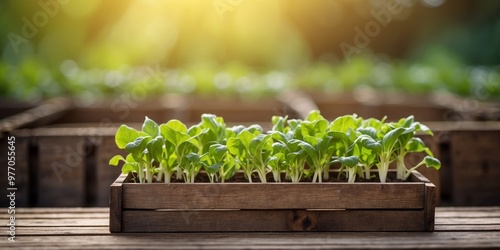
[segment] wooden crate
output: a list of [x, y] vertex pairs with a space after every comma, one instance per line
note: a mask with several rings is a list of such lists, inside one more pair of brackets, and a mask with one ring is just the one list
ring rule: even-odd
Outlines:
[[285, 103], [275, 99], [270, 98], [255, 100], [229, 99], [208, 98], [200, 97], [190, 97], [186, 99], [185, 116], [183, 122], [187, 123], [192, 122], [198, 122], [202, 114], [208, 113], [223, 117], [226, 122], [238, 122], [242, 123], [249, 122], [260, 123], [264, 122], [271, 123], [271, 117], [275, 115], [283, 116], [287, 115], [291, 118], [298, 118], [297, 112]]
[[487, 122], [465, 121], [459, 121], [455, 122], [446, 122], [426, 123], [434, 131], [434, 135], [429, 143], [434, 145], [438, 153], [438, 157], [442, 163], [442, 167], [439, 172], [441, 188], [441, 196], [442, 204], [446, 205], [463, 206], [496, 206], [500, 205], [500, 182], [498, 181], [500, 178], [500, 136], [500, 122], [491, 121]]
[[196, 183], [192, 184], [178, 183], [165, 184], [161, 183], [148, 184], [130, 183], [131, 175], [122, 174], [110, 187], [110, 232], [171, 232], [256, 231], [434, 231], [435, 186], [419, 173], [415, 172], [409, 182], [375, 183], [266, 183]]

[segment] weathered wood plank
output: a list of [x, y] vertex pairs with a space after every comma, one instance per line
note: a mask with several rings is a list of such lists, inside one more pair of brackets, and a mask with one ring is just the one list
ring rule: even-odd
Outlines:
[[87, 153], [85, 138], [80, 136], [70, 137], [49, 137], [41, 136], [36, 138], [38, 144], [39, 154], [37, 190], [38, 190], [36, 204], [39, 206], [83, 206], [86, 204], [85, 181], [85, 157]]
[[[22, 213], [16, 210], [16, 219], [24, 220], [29, 219], [53, 219], [57, 218], [64, 219], [69, 218], [82, 219], [105, 218], [109, 218], [109, 212], [95, 213], [87, 212], [89, 213]], [[2, 213], [4, 214], [0, 214], [0, 219], [6, 219], [10, 217], [8, 216], [11, 216], [6, 213]]]
[[107, 207], [32, 207], [28, 208], [24, 207], [21, 207], [16, 209], [17, 214], [18, 213], [25, 214], [53, 214], [66, 213], [79, 214], [94, 213], [92, 214], [99, 213], [109, 213], [109, 208]]
[[[208, 233], [186, 234], [177, 233], [161, 234], [154, 233], [137, 235], [133, 234], [98, 236], [93, 235], [87, 236], [47, 236], [42, 238], [38, 237], [20, 236], [15, 246], [21, 248], [52, 249], [66, 249], [70, 248], [87, 249], [163, 249], [167, 246], [174, 249], [284, 249], [325, 248], [330, 249], [334, 248], [351, 249], [386, 249], [390, 248], [405, 249], [414, 248], [425, 249], [492, 248], [500, 248], [500, 232], [483, 232], [479, 233], [461, 232], [445, 232], [431, 233], [372, 232], [362, 233], [355, 233], [247, 233], [243, 234], [229, 233]], [[6, 241], [0, 241], [0, 248], [13, 247]]]
[[446, 231], [450, 232], [457, 231], [467, 231], [471, 232], [488, 231], [500, 231], [500, 224], [474, 224], [470, 225], [454, 224], [436, 224], [434, 230], [437, 231]]
[[321, 184], [313, 183], [270, 183], [266, 184], [258, 183], [251, 184], [247, 183], [205, 184], [200, 183], [190, 184], [179, 183], [171, 184], [145, 184], [125, 183], [123, 187], [123, 209], [159, 209], [163, 208], [180, 209], [304, 209], [361, 208], [383, 208], [414, 209], [423, 208], [424, 194], [424, 185], [420, 183], [359, 183], [355, 184], [339, 183], [325, 183]]
[[36, 219], [30, 218], [32, 219], [22, 219], [16, 220], [16, 227], [25, 227], [23, 226], [31, 227], [39, 226], [40, 227], [57, 227], [72, 226], [76, 227], [87, 226], [109, 226], [109, 222], [108, 218], [57, 218], [59, 219], [47, 218]]

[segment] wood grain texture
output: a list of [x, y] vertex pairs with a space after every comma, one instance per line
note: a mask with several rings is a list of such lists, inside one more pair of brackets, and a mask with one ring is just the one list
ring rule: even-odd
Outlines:
[[[217, 231], [432, 231], [434, 227], [434, 208], [428, 208], [424, 206], [435, 206], [435, 187], [429, 180], [416, 171], [411, 177], [411, 181], [402, 183], [358, 183], [354, 184], [342, 183], [271, 183], [267, 184], [257, 183], [227, 183], [223, 184], [213, 183], [199, 183], [191, 184], [179, 183], [165, 184], [161, 183], [149, 184], [131, 183], [125, 180], [131, 176], [122, 174], [112, 186], [110, 228], [112, 232], [131, 232]], [[120, 188], [121, 196], [112, 194]], [[120, 205], [122, 211], [117, 211]], [[372, 223], [363, 223], [368, 220]]]
[[325, 211], [313, 210], [249, 210], [201, 211], [192, 210], [186, 211], [123, 211], [123, 222], [122, 232], [197, 232], [272, 231], [276, 232], [281, 231], [425, 231], [423, 216], [424, 211], [408, 210], [396, 211], [388, 210], [333, 210]]
[[[436, 229], [433, 233], [417, 232], [248, 232], [168, 233], [134, 233], [110, 234], [107, 226], [97, 226], [106, 222], [101, 220], [109, 216], [109, 208], [19, 208], [16, 213], [26, 216], [18, 219], [25, 221], [16, 228], [16, 243], [10, 243], [6, 240], [0, 241], [0, 249], [163, 249], [167, 248], [178, 249], [309, 249], [313, 248], [332, 249], [336, 248], [347, 249], [477, 249], [500, 249], [500, 207], [436, 207]], [[6, 222], [3, 215], [0, 220], [2, 225]], [[62, 220], [56, 216], [60, 214], [66, 218]], [[6, 230], [6, 226], [1, 226], [0, 230]], [[365, 224], [370, 224], [371, 220], [367, 219]], [[75, 226], [75, 220], [80, 221]]]
[[424, 185], [420, 183], [358, 183], [354, 184], [342, 183], [325, 183], [321, 184], [315, 183], [269, 183], [265, 184], [259, 183], [244, 183], [204, 184], [200, 183], [190, 184], [179, 183], [171, 184], [148, 184], [124, 183], [123, 188], [123, 209], [130, 209], [260, 209], [344, 209], [348, 208], [357, 209], [391, 208], [396, 209], [421, 209], [424, 205]]

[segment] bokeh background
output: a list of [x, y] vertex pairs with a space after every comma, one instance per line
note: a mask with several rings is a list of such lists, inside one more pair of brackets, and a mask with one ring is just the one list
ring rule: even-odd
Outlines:
[[[269, 1], [265, 0], [93, 0], [80, 1], [60, 0], [24, 1], [4, 0], [0, 2], [0, 98], [34, 101], [62, 95], [92, 98], [108, 96], [129, 90], [135, 84], [160, 79], [161, 83], [150, 89], [151, 94], [174, 92], [189, 94], [210, 94], [219, 93], [251, 95], [273, 94], [289, 88], [312, 88], [336, 92], [345, 91], [361, 85], [376, 89], [421, 93], [444, 91], [480, 99], [498, 99], [500, 86], [500, 1], [490, 0], [473, 1], [427, 0], [312, 0], [308, 1], [288, 0]], [[342, 50], [343, 45], [353, 49], [350, 54]], [[484, 93], [478, 93], [478, 85]]]

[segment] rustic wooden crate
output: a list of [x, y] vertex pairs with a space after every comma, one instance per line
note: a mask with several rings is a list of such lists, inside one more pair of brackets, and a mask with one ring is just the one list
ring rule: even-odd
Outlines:
[[148, 184], [130, 183], [131, 175], [122, 174], [110, 187], [110, 232], [124, 232], [233, 231], [434, 231], [435, 186], [419, 173], [415, 172], [412, 176], [410, 182], [374, 183], [277, 183], [196, 183], [192, 184], [178, 183], [165, 184], [161, 183]]
[[458, 121], [456, 122], [450, 122], [428, 123], [427, 125], [433, 130], [435, 135], [430, 143], [437, 144], [438, 156], [442, 163], [442, 167], [439, 172], [441, 187], [441, 197], [444, 205], [469, 206], [500, 205], [500, 182], [498, 181], [500, 178], [500, 136], [500, 122], [491, 121], [487, 122], [465, 121]]

